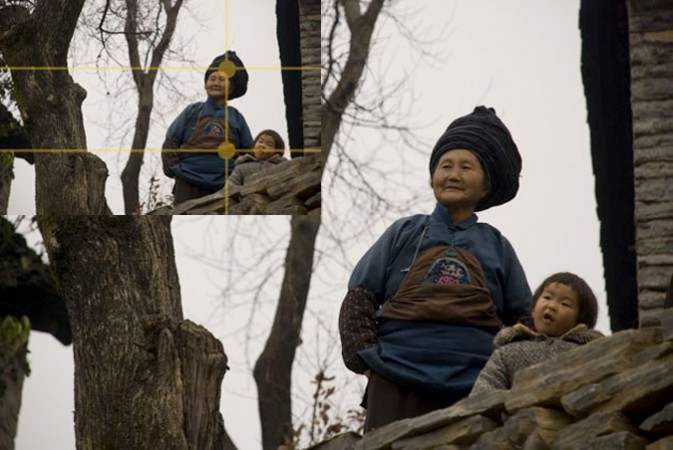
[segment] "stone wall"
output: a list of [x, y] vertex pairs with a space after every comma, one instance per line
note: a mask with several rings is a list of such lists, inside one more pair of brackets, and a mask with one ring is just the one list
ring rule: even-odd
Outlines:
[[631, 99], [633, 119], [636, 241], [639, 299], [640, 326], [657, 325], [663, 305], [666, 289], [673, 273], [673, 3], [669, 0], [629, 0], [629, 19], [631, 74]]
[[211, 214], [250, 215], [321, 215], [321, 178], [322, 164], [318, 154], [293, 159], [247, 176], [242, 186], [223, 189], [211, 195], [188, 201], [172, 207], [163, 207], [149, 213], [153, 215], [207, 215]]
[[488, 393], [464, 399], [448, 408], [414, 418], [398, 421], [373, 431], [362, 437], [354, 433], [347, 433], [311, 448], [314, 450], [375, 450], [472, 449], [476, 450], [537, 449], [575, 450], [580, 449], [645, 449], [650, 450], [673, 449], [673, 310], [668, 309], [661, 315], [660, 326], [619, 332], [563, 354], [556, 358], [518, 372], [511, 390]]
[[302, 70], [302, 89], [304, 149], [320, 149], [321, 114], [320, 99], [320, 45], [321, 18], [320, 13], [320, 3], [316, 0], [300, 0], [300, 23], [302, 67], [314, 67], [315, 70]]

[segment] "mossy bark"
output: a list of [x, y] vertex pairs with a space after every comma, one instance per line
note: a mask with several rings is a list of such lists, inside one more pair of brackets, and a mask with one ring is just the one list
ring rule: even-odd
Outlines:
[[29, 372], [27, 357], [27, 348], [30, 329], [27, 318], [22, 320], [8, 316], [0, 321], [0, 449], [13, 450], [17, 431], [18, 419], [21, 404], [23, 380]]

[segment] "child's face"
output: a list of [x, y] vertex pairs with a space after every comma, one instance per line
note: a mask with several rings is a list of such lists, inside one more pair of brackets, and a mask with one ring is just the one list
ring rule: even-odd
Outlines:
[[256, 159], [265, 160], [269, 159], [276, 153], [270, 150], [276, 150], [276, 143], [274, 138], [265, 134], [258, 137], [254, 144], [253, 149], [253, 153]]
[[538, 299], [533, 309], [532, 315], [534, 324], [537, 331], [546, 335], [553, 337], [557, 337], [562, 335], [571, 329], [576, 325], [580, 307], [578, 295], [570, 286], [561, 283], [553, 282], [547, 285]]
[[205, 88], [208, 96], [213, 98], [217, 100], [221, 100], [225, 98], [225, 92], [228, 96], [231, 92], [231, 86], [228, 78], [218, 71], [213, 71], [209, 76], [206, 82]]
[[485, 174], [478, 158], [473, 152], [465, 149], [452, 149], [442, 155], [432, 176], [431, 184], [437, 201], [451, 210], [455, 209], [469, 215], [473, 212], [477, 204], [488, 192], [486, 185]]

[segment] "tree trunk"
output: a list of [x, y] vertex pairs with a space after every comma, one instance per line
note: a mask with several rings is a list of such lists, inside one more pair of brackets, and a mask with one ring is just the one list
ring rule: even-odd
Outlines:
[[337, 85], [322, 106], [322, 129], [321, 133], [325, 133], [326, 140], [322, 141], [321, 154], [324, 163], [326, 163], [335, 137], [341, 124], [343, 114], [352, 101], [368, 59], [372, 34], [379, 14], [384, 4], [384, 0], [372, 0], [364, 13], [360, 12], [360, 0], [340, 0], [339, 4], [343, 5], [347, 23], [351, 33], [350, 45], [348, 57]]
[[9, 200], [11, 188], [11, 184], [13, 177], [14, 155], [10, 152], [2, 152], [0, 155], [0, 214], [3, 215], [7, 214]]
[[673, 99], [673, 19], [673, 4], [668, 0], [652, 0], [644, 1], [628, 0], [631, 70], [631, 100], [633, 117], [636, 242], [639, 309], [640, 327], [659, 325], [667, 290], [673, 270], [673, 146], [673, 110], [671, 106]]
[[[276, 33], [279, 47], [281, 67], [297, 67], [302, 66], [300, 42], [300, 24], [298, 0], [276, 0], [276, 7], [277, 24]], [[302, 94], [302, 75], [300, 71], [294, 70], [281, 70], [287, 129], [290, 149], [304, 149]], [[290, 153], [291, 158], [302, 156], [303, 152], [294, 151]]]
[[630, 76], [628, 26], [626, 0], [582, 0], [580, 8], [580, 25], [582, 41], [581, 67], [591, 136], [591, 148], [598, 216], [600, 223], [600, 243], [603, 255], [604, 274], [611, 328], [613, 332], [638, 327], [638, 313], [635, 240], [632, 121], [630, 97]]
[[222, 449], [225, 438], [222, 418], [219, 412], [220, 388], [227, 362], [221, 343], [204, 328], [183, 319], [169, 218], [153, 216], [130, 217], [40, 216], [38, 220], [55, 276], [65, 298], [72, 325], [75, 367], [75, 419], [78, 450], [116, 449]]
[[129, 154], [127, 162], [122, 172], [121, 177], [123, 191], [125, 214], [140, 214], [139, 185], [140, 173], [144, 158], [144, 148], [146, 147], [151, 113], [153, 106], [153, 95], [152, 86], [138, 87], [139, 101], [139, 110], [136, 119], [135, 129], [132, 147], [133, 150]]
[[84, 0], [43, 0], [36, 2], [32, 12], [22, 5], [0, 6], [0, 48], [10, 69], [18, 105], [33, 148], [43, 150], [35, 155], [36, 175], [36, 198], [38, 214], [104, 214], [109, 212], [104, 196], [104, 185], [108, 170], [100, 159], [86, 151], [86, 141], [81, 110], [81, 105], [87, 92], [74, 82], [66, 69], [68, 49]]
[[291, 372], [299, 337], [311, 279], [315, 242], [320, 223], [320, 218], [309, 216], [291, 216], [291, 236], [285, 262], [285, 272], [275, 316], [271, 331], [263, 351], [255, 365], [254, 376], [258, 391], [258, 402], [262, 428], [263, 449], [274, 450], [281, 444], [292, 441], [291, 388]]
[[7, 450], [13, 450], [16, 435], [22, 395], [22, 388], [25, 375], [28, 373], [27, 346], [30, 329], [27, 321], [23, 322], [10, 316], [0, 318], [0, 449]]
[[135, 68], [132, 72], [139, 98], [137, 114], [131, 152], [121, 176], [125, 209], [125, 214], [139, 213], [139, 181], [149, 130], [151, 113], [153, 108], [153, 87], [164, 55], [169, 45], [175, 30], [177, 19], [183, 0], [177, 0], [173, 6], [169, 0], [161, 0], [166, 17], [166, 24], [160, 39], [156, 46], [152, 51], [151, 66], [146, 73], [141, 68], [141, 61], [137, 36], [138, 28], [137, 18], [138, 10], [138, 0], [126, 0], [127, 12], [125, 32], [129, 54], [130, 65]]

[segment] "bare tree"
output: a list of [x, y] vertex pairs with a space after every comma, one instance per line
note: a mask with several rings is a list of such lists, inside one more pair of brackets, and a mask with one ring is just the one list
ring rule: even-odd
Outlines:
[[[344, 249], [345, 242], [409, 212], [409, 205], [417, 205], [427, 198], [426, 184], [408, 184], [411, 159], [426, 158], [431, 144], [419, 131], [429, 125], [417, 118], [414, 90], [409, 82], [416, 68], [442, 60], [434, 44], [446, 38], [446, 30], [419, 29], [413, 4], [405, 4], [409, 9], [402, 9], [402, 3], [380, 1], [364, 2], [344, 0], [329, 0], [322, 3], [322, 108], [323, 138], [322, 153], [326, 160], [323, 187], [334, 198], [341, 198], [338, 202], [325, 203], [323, 210], [323, 231], [335, 237], [335, 244]], [[393, 74], [382, 62], [382, 58], [388, 51], [384, 41], [375, 38], [375, 30], [384, 28], [404, 37], [395, 57], [403, 70]], [[393, 164], [380, 164], [382, 153]], [[338, 207], [344, 203], [352, 205], [348, 210]]]
[[276, 449], [280, 444], [292, 443], [291, 373], [306, 306], [313, 265], [315, 242], [320, 223], [318, 217], [300, 216], [293, 216], [291, 222], [291, 235], [285, 261], [285, 272], [273, 325], [265, 346], [255, 365], [254, 375], [258, 390], [258, 400], [262, 429], [263, 449]]
[[[332, 92], [323, 94], [326, 99], [322, 107], [322, 144], [321, 151], [325, 161], [329, 157], [335, 137], [341, 125], [343, 115], [353, 99], [363, 74], [369, 54], [373, 31], [384, 4], [384, 0], [372, 0], [363, 13], [359, 0], [340, 0], [351, 35], [347, 60], [340, 74], [334, 74], [335, 62], [331, 54], [329, 55], [328, 70], [323, 83], [328, 82], [332, 76], [338, 76], [338, 82]], [[332, 33], [340, 23], [338, 19], [333, 22]], [[335, 2], [335, 14], [340, 14], [339, 5]], [[332, 35], [328, 38], [330, 43], [333, 42], [334, 36]]]
[[[305, 309], [312, 270], [315, 241], [319, 226], [319, 219], [310, 217], [292, 217], [292, 232], [285, 262], [286, 271], [272, 328], [264, 350], [255, 364], [254, 374], [258, 389], [258, 399], [262, 430], [263, 448], [267, 450], [276, 449], [279, 445], [292, 443], [291, 372]], [[323, 142], [321, 150], [324, 161], [329, 155], [331, 146], [340, 124], [342, 115], [352, 99], [368, 55], [371, 37], [376, 19], [383, 5], [383, 0], [374, 0], [364, 14], [360, 14], [360, 1], [342, 1], [351, 28], [354, 33], [350, 55], [337, 87], [322, 108], [322, 132], [327, 135], [327, 140]]]
[[[118, 155], [126, 160], [120, 174], [125, 214], [138, 214], [153, 201], [142, 202], [141, 198], [146, 179], [145, 171], [141, 171], [146, 161], [146, 149], [154, 107], [163, 98], [183, 98], [184, 94], [174, 83], [176, 73], [168, 74], [161, 69], [167, 59], [189, 61], [182, 55], [184, 42], [176, 36], [178, 17], [188, 11], [184, 0], [98, 0], [86, 4], [81, 16], [72, 53], [74, 59], [89, 59], [96, 53], [95, 62], [101, 84], [116, 93], [108, 98], [107, 141], [128, 141]], [[135, 115], [127, 113], [128, 96], [137, 96], [137, 110]], [[157, 194], [161, 187], [157, 178], [151, 177], [149, 184], [150, 194]], [[126, 73], [110, 70], [110, 67], [131, 67], [129, 78]], [[166, 89], [171, 95], [157, 95], [161, 89]]]
[[[128, 47], [130, 65], [135, 68], [132, 72], [134, 81], [138, 94], [138, 111], [136, 119], [133, 139], [128, 159], [121, 176], [123, 186], [125, 213], [130, 215], [139, 209], [139, 188], [140, 170], [143, 163], [144, 154], [143, 150], [146, 146], [150, 125], [150, 119], [154, 101], [154, 84], [165, 53], [168, 48], [176, 27], [177, 19], [183, 0], [162, 0], [158, 5], [160, 15], [162, 10], [165, 15], [165, 26], [161, 27], [157, 24], [157, 29], [151, 32], [144, 32], [139, 29], [139, 0], [125, 0], [126, 8], [126, 19], [124, 33]], [[145, 59], [150, 61], [147, 71], [140, 70], [142, 64], [139, 45], [139, 39], [144, 39], [150, 41]], [[156, 35], [161, 33], [160, 38]]]

